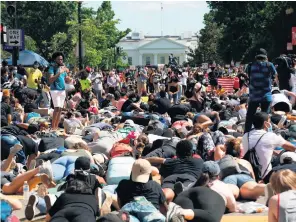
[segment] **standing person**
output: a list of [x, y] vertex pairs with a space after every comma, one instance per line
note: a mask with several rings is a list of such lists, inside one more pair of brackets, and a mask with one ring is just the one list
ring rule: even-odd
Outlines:
[[102, 97], [102, 93], [103, 87], [102, 83], [103, 76], [101, 72], [102, 71], [98, 72], [97, 71], [96, 69], [91, 76], [91, 80], [93, 85], [94, 92], [96, 96], [98, 101], [100, 101]]
[[49, 69], [49, 74], [50, 92], [52, 99], [54, 107], [54, 109], [52, 121], [52, 128], [53, 130], [57, 130], [61, 115], [62, 108], [64, 107], [65, 97], [66, 99], [65, 83], [65, 79], [69, 70], [64, 64], [63, 62], [64, 58], [64, 54], [61, 52], [54, 52], [52, 56], [52, 61], [53, 59], [54, 63]]
[[218, 83], [218, 77], [219, 73], [218, 72], [215, 68], [216, 67], [211, 67], [211, 71], [208, 75], [209, 83], [211, 86], [212, 94], [213, 92], [213, 91], [217, 89]]
[[115, 75], [114, 71], [110, 71], [109, 76], [107, 78], [107, 84], [109, 88], [109, 91], [108, 92], [112, 94], [114, 94], [117, 88], [117, 86], [119, 82], [116, 76]]
[[143, 91], [146, 91], [146, 82], [148, 78], [148, 76], [146, 70], [139, 70], [136, 74], [135, 79], [136, 77], [137, 85], [138, 95], [141, 95]]
[[28, 68], [27, 71], [27, 87], [31, 89], [37, 90], [38, 88], [38, 84], [39, 84], [42, 77], [42, 73], [39, 68], [39, 64], [36, 60], [33, 65], [33, 68]]
[[182, 91], [182, 92], [183, 97], [186, 91], [187, 87], [187, 85], [188, 73], [185, 68], [183, 68], [181, 76]]
[[272, 94], [271, 92], [273, 84], [273, 80], [276, 78], [277, 81], [277, 74], [276, 70], [274, 66], [271, 62], [268, 62], [267, 54], [266, 50], [261, 48], [257, 53], [255, 57], [256, 61], [249, 64], [246, 68], [246, 72], [250, 78], [249, 87], [249, 100], [247, 113], [246, 117], [245, 128], [245, 133], [249, 132], [252, 127], [252, 121], [253, 117], [256, 112], [258, 107], [260, 107], [262, 112], [270, 113], [270, 107], [272, 100]]

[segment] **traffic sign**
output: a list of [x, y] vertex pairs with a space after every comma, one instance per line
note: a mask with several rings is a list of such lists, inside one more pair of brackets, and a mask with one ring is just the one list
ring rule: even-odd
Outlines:
[[[25, 37], [24, 32], [25, 31], [21, 30], [21, 46], [20, 44], [19, 49], [20, 51], [25, 50]], [[4, 46], [3, 44], [3, 50], [10, 52], [12, 52], [13, 48], [13, 46], [8, 44], [8, 42], [6, 42]], [[8, 37], [8, 30], [7, 32], [7, 39]]]
[[8, 41], [7, 40], [7, 45], [12, 46], [21, 46], [22, 44], [22, 30], [20, 29], [8, 29], [7, 33]]

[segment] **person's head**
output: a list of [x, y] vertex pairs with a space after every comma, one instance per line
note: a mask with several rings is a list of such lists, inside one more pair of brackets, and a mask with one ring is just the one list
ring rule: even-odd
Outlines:
[[273, 173], [270, 179], [271, 186], [274, 192], [277, 194], [290, 190], [296, 190], [296, 182], [295, 184], [296, 178], [296, 173], [288, 169], [284, 169], [286, 170], [280, 170], [276, 172]]
[[77, 158], [74, 165], [75, 169], [75, 171], [89, 171], [90, 169], [90, 160], [89, 158], [84, 156], [81, 156]]
[[4, 76], [8, 76], [8, 70], [4, 67], [2, 67], [1, 70], [1, 77]]
[[120, 97], [123, 98], [125, 98], [126, 94], [126, 92], [125, 91], [121, 91], [120, 93]]
[[254, 126], [254, 128], [258, 130], [263, 129], [269, 129], [271, 126], [270, 119], [268, 114], [263, 112], [257, 112], [253, 117], [253, 122], [252, 122]]
[[220, 168], [217, 162], [213, 161], [207, 161], [203, 163], [203, 166], [202, 173], [195, 186], [207, 186], [210, 182], [215, 180], [219, 178], [220, 170]]
[[193, 145], [190, 141], [186, 140], [182, 140], [178, 142], [176, 146], [176, 154], [178, 158], [182, 158], [191, 157], [193, 153]]
[[33, 65], [34, 69], [38, 69], [39, 68], [39, 64], [36, 60]]
[[222, 89], [222, 85], [218, 85], [218, 89], [222, 90], [220, 89]]
[[38, 108], [35, 104], [26, 104], [24, 107], [24, 109], [25, 113], [29, 113], [34, 112], [35, 109], [39, 109]]
[[166, 92], [164, 91], [160, 91], [159, 94], [160, 98], [165, 98], [166, 96]]
[[148, 136], [144, 133], [142, 133], [142, 135], [141, 133], [135, 141], [134, 144], [137, 145], [139, 143], [141, 143], [145, 145], [145, 146], [149, 144], [149, 140]]
[[177, 76], [174, 76], [172, 79], [173, 84], [174, 83], [178, 83], [179, 81]]
[[113, 77], [114, 76], [114, 72], [112, 71], [109, 72], [109, 77]]
[[114, 94], [115, 100], [118, 101], [120, 99], [121, 95], [122, 94], [118, 91], [115, 91]]
[[280, 158], [280, 162], [282, 165], [287, 164], [296, 164], [296, 153], [294, 152], [286, 151], [288, 152], [283, 152], [285, 153], [281, 154]]
[[136, 103], [140, 101], [140, 98], [135, 92], [131, 92], [128, 97], [129, 99], [130, 100], [134, 103]]
[[107, 100], [112, 101], [115, 99], [114, 95], [110, 93], [108, 93], [106, 97]]
[[86, 80], [88, 77], [89, 73], [87, 71], [83, 70], [82, 72], [81, 70], [80, 77], [82, 80]]
[[63, 66], [64, 62], [64, 54], [61, 52], [55, 52], [54, 54], [53, 52], [52, 59], [52, 60], [56, 62], [59, 66]]
[[6, 96], [3, 96], [2, 98], [2, 102], [7, 103], [5, 104], [10, 104], [10, 97]]
[[144, 89], [142, 92], [142, 96], [145, 97], [148, 95], [146, 91]]
[[231, 156], [239, 158], [241, 153], [241, 139], [237, 138], [230, 138], [232, 139], [228, 139], [225, 144], [226, 155], [231, 155]]
[[73, 147], [72, 148], [72, 149], [77, 150], [81, 149], [89, 151], [91, 151], [89, 147], [88, 147], [86, 143], [82, 142], [77, 142], [79, 143], [75, 143]]
[[267, 60], [267, 51], [265, 50], [266, 49], [260, 48], [256, 53], [255, 59], [261, 61], [263, 61]]
[[152, 169], [151, 165], [147, 160], [143, 159], [139, 159], [135, 161], [132, 167], [131, 178], [133, 182], [142, 183], [147, 183], [149, 180]]
[[73, 118], [74, 116], [73, 112], [69, 111], [68, 111], [65, 116], [67, 119]]

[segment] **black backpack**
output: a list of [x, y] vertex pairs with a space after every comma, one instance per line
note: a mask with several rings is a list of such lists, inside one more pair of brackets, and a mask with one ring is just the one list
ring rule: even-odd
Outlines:
[[[255, 149], [258, 144], [262, 138], [266, 133], [264, 133], [258, 140], [254, 147], [248, 149], [247, 153], [244, 155], [243, 159], [244, 159], [250, 162], [253, 168], [254, 173], [256, 181], [262, 180], [263, 179], [261, 175], [262, 166], [261, 166], [259, 162], [259, 158], [257, 154]], [[268, 168], [271, 163], [269, 163], [265, 171], [262, 175], [264, 176], [266, 173]], [[249, 143], [249, 132], [248, 134], [248, 145]]]

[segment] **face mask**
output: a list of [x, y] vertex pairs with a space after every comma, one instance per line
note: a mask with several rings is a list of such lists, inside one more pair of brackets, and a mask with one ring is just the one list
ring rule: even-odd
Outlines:
[[13, 70], [13, 73], [14, 75], [17, 74], [17, 70]]
[[34, 68], [37, 69], [39, 67], [36, 65], [34, 65]]
[[273, 132], [272, 128], [272, 124], [268, 122], [267, 132]]

